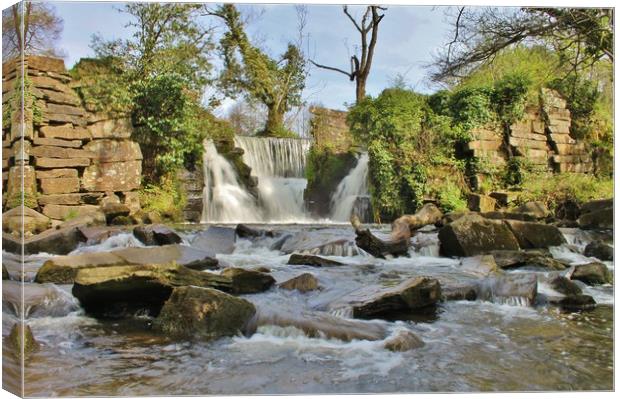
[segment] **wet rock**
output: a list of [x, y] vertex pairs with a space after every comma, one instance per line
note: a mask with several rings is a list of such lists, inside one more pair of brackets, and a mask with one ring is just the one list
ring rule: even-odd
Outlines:
[[[36, 254], [42, 252], [61, 255], [66, 254], [76, 249], [79, 244], [86, 241], [86, 239], [79, 229], [75, 227], [68, 227], [70, 228], [49, 229], [35, 236], [25, 239], [23, 247], [25, 254]], [[14, 253], [21, 253], [22, 245], [20, 241], [9, 235], [3, 233], [2, 246], [4, 250]]]
[[585, 229], [613, 229], [613, 207], [608, 207], [606, 208], [599, 208], [587, 213], [582, 213], [578, 220], [579, 227]]
[[275, 235], [273, 231], [269, 230], [258, 229], [252, 228], [244, 224], [238, 224], [235, 229], [236, 235], [241, 238], [254, 238], [266, 236], [268, 237], [272, 237]]
[[237, 294], [247, 294], [263, 292], [271, 288], [271, 286], [275, 283], [275, 279], [271, 275], [253, 270], [247, 270], [245, 269], [232, 267], [224, 270], [221, 274], [223, 276], [230, 279], [232, 283], [232, 293]]
[[491, 212], [486, 212], [480, 213], [480, 217], [481, 216], [488, 219], [498, 220], [502, 220], [506, 219], [524, 221], [532, 221], [532, 222], [537, 220], [533, 215], [526, 213], [513, 212], [497, 211], [493, 211]]
[[78, 298], [85, 311], [98, 317], [124, 317], [133, 315], [137, 312], [146, 312], [155, 316], [159, 313], [164, 303], [171, 295], [173, 288], [185, 286], [192, 286], [216, 289], [229, 292], [233, 289], [231, 278], [210, 273], [196, 271], [174, 264], [165, 265], [126, 265], [81, 269], [77, 272], [72, 292], [74, 296]]
[[317, 267], [340, 266], [344, 265], [343, 263], [313, 255], [296, 254], [292, 254], [289, 258], [287, 264], [292, 265], [305, 265]]
[[590, 285], [611, 284], [613, 278], [612, 274], [606, 266], [605, 264], [597, 262], [593, 262], [587, 264], [575, 266], [570, 278], [573, 280], [578, 280]]
[[257, 316], [257, 325], [277, 326], [282, 327], [294, 327], [304, 332], [304, 334], [312, 338], [316, 338], [325, 337], [329, 339], [337, 339], [348, 342], [354, 340], [358, 340], [377, 341], [385, 338], [386, 334], [386, 330], [384, 326], [378, 323], [368, 321], [352, 320], [339, 317], [321, 312], [316, 312], [296, 309], [289, 312], [275, 311], [268, 309], [259, 309]]
[[532, 306], [535, 302], [537, 293], [537, 278], [535, 274], [516, 273], [514, 274], [508, 274], [496, 277], [489, 277], [480, 282], [478, 286], [478, 299], [504, 304]]
[[519, 251], [492, 251], [491, 253], [493, 256], [498, 267], [502, 269], [509, 269], [523, 267], [537, 267], [546, 268], [552, 270], [563, 270], [567, 268], [567, 265], [559, 261], [554, 259], [546, 252], [539, 250], [523, 250]]
[[234, 251], [236, 236], [235, 230], [231, 228], [212, 226], [205, 231], [198, 233], [191, 243], [192, 247], [218, 254], [230, 254]]
[[243, 332], [256, 312], [254, 305], [245, 299], [239, 298], [214, 289], [194, 287], [176, 287], [172, 292], [153, 324], [155, 328], [174, 338], [210, 340], [225, 336], [232, 336]]
[[440, 251], [443, 256], [458, 256], [460, 257], [471, 256], [487, 253], [493, 250], [518, 250], [519, 246], [515, 236], [505, 224], [489, 220], [474, 214], [468, 214], [441, 228], [438, 235], [440, 242]]
[[262, 266], [254, 269], [255, 271], [263, 273], [271, 273], [271, 269], [270, 269], [266, 267]]
[[70, 220], [63, 222], [58, 228], [84, 227], [88, 227], [104, 225], [106, 224], [106, 219], [104, 213], [100, 211], [94, 211], [89, 213], [78, 216]]
[[538, 219], [543, 219], [549, 216], [550, 212], [544, 204], [538, 201], [530, 201], [521, 205], [514, 210], [517, 212], [529, 214]]
[[479, 255], [479, 256], [464, 258], [461, 261], [459, 268], [464, 271], [478, 275], [485, 276], [499, 272], [500, 270], [495, 260], [495, 258], [491, 255]]
[[303, 293], [319, 289], [318, 281], [315, 276], [310, 273], [303, 273], [303, 274], [288, 280], [278, 285], [280, 288], [290, 290], [297, 290]]
[[613, 198], [608, 199], [596, 200], [587, 202], [581, 205], [580, 210], [582, 214], [593, 212], [600, 209], [609, 208], [613, 208]]
[[46, 261], [39, 270], [35, 278], [36, 283], [72, 284], [78, 271], [82, 269], [107, 267], [121, 265], [138, 265], [175, 263], [188, 268], [197, 270], [214, 269], [218, 267], [218, 261], [213, 254], [182, 245], [175, 244], [152, 248], [130, 247], [107, 252], [96, 252], [54, 257]]
[[5, 281], [2, 288], [3, 310], [8, 314], [12, 314], [16, 317], [22, 316], [22, 306], [23, 306], [23, 318], [40, 317], [61, 317], [79, 309], [79, 305], [72, 295], [53, 284], [40, 284], [24, 283], [13, 281]]
[[127, 232], [120, 227], [110, 226], [82, 226], [78, 227], [81, 232], [86, 238], [86, 245], [95, 245], [100, 243], [104, 241], [113, 236], [121, 234]]
[[409, 279], [394, 287], [382, 289], [365, 298], [351, 303], [354, 318], [380, 318], [390, 313], [405, 312], [414, 312], [419, 309], [435, 305], [441, 297], [441, 290], [438, 280], [427, 277], [418, 277]]
[[584, 255], [590, 257], [594, 257], [600, 260], [605, 261], [613, 261], [614, 250], [613, 247], [607, 244], [600, 240], [597, 240], [590, 243], [586, 246], [584, 251]]
[[335, 229], [318, 229], [316, 230], [306, 230], [296, 233], [291, 237], [285, 240], [281, 247], [281, 251], [287, 254], [298, 253], [316, 255], [353, 256], [359, 254], [355, 242], [355, 233], [349, 230]]
[[467, 211], [465, 212], [453, 212], [445, 213], [442, 218], [441, 223], [442, 226], [444, 226], [452, 223], [464, 216], [467, 215], [478, 214], [476, 213]]
[[473, 301], [477, 299], [477, 286], [474, 284], [460, 284], [458, 285], [449, 285], [441, 287], [442, 299], [445, 301], [451, 301], [464, 300]]
[[591, 296], [587, 295], [580, 294], [578, 295], [572, 295], [552, 300], [551, 303], [555, 305], [559, 306], [563, 309], [569, 311], [575, 311], [590, 310], [596, 308], [596, 302]]
[[48, 229], [51, 225], [50, 218], [27, 207], [18, 206], [2, 214], [2, 223], [3, 231], [9, 233], [13, 233], [19, 236], [23, 230], [26, 235], [31, 234], [38, 234]]
[[15, 323], [11, 329], [8, 338], [8, 343], [14, 354], [21, 358], [22, 353], [26, 356], [36, 351], [40, 348], [40, 344], [36, 340], [29, 325], [20, 323]]
[[576, 284], [567, 278], [563, 276], [557, 276], [552, 279], [549, 282], [550, 285], [554, 290], [567, 296], [574, 296], [582, 294], [581, 288]]
[[127, 226], [131, 225], [140, 224], [139, 220], [133, 216], [115, 216], [109, 223], [110, 225], [123, 226]]
[[[130, 210], [128, 206], [124, 204], [111, 202], [110, 201], [104, 204], [101, 208], [105, 216], [106, 222], [108, 224], [113, 224], [112, 222], [116, 219], [120, 217], [128, 217], [130, 213]], [[114, 224], [119, 224], [118, 221]]]
[[423, 347], [424, 343], [417, 335], [410, 331], [401, 331], [395, 336], [387, 340], [384, 345], [384, 348], [393, 352], [404, 352]]
[[554, 226], [540, 223], [526, 222], [511, 220], [505, 220], [504, 222], [510, 229], [518, 241], [519, 245], [522, 249], [527, 249], [544, 248], [561, 245], [566, 243], [564, 237], [558, 228]]
[[10, 280], [10, 275], [6, 267], [3, 262], [2, 267], [2, 280]]
[[477, 194], [471, 193], [473, 194], [468, 194], [467, 199], [467, 205], [468, 209], [472, 211], [483, 212], [487, 212], [494, 211], [496, 207], [496, 199], [486, 195]]
[[156, 224], [150, 225], [138, 226], [134, 228], [133, 233], [136, 238], [146, 245], [151, 246], [173, 244], [181, 243], [182, 241], [181, 237], [173, 230], [164, 225]]

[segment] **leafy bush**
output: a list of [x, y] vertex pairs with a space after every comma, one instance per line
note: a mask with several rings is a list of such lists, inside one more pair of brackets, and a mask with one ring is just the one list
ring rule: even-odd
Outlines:
[[491, 101], [500, 121], [507, 124], [511, 124], [516, 121], [521, 119], [524, 114], [528, 90], [532, 82], [523, 74], [508, 74], [495, 83], [491, 96]]
[[456, 212], [463, 211], [467, 210], [467, 202], [463, 195], [462, 191], [458, 185], [451, 181], [447, 181], [439, 192], [438, 195], [439, 204], [443, 212]]
[[179, 221], [183, 220], [183, 209], [185, 208], [187, 201], [186, 195], [178, 181], [169, 176], [163, 177], [159, 185], [148, 185], [140, 190], [139, 194], [141, 207], [146, 212], [155, 212], [163, 217], [173, 221]]

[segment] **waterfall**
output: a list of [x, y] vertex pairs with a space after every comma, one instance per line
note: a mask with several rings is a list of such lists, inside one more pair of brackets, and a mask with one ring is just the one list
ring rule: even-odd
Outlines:
[[212, 141], [205, 139], [204, 146], [203, 165], [204, 171], [203, 208], [201, 222], [257, 222], [262, 220], [261, 210], [257, 207], [255, 198], [245, 190], [241, 184], [234, 168], [224, 157], [220, 155]]
[[307, 183], [305, 176], [306, 160], [311, 142], [307, 139], [277, 138], [263, 138], [243, 136], [236, 136], [235, 141], [236, 146], [244, 150], [243, 161], [252, 168], [252, 174], [258, 178], [258, 189], [260, 206], [263, 211], [264, 221], [293, 222], [310, 220], [305, 212], [303, 193]]
[[370, 213], [369, 205], [368, 186], [368, 164], [369, 158], [367, 153], [363, 153], [359, 158], [357, 164], [339, 184], [336, 190], [332, 196], [330, 205], [331, 211], [331, 219], [335, 221], [348, 221], [353, 211], [364, 220], [365, 216]]

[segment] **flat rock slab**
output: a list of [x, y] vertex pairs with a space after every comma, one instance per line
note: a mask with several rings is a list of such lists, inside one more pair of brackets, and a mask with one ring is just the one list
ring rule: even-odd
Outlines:
[[229, 267], [222, 271], [221, 275], [231, 280], [232, 282], [232, 293], [237, 294], [249, 294], [263, 292], [271, 288], [275, 284], [275, 279], [270, 275], [259, 271], [233, 267]]
[[613, 274], [607, 267], [605, 264], [598, 262], [591, 262], [591, 263], [575, 266], [573, 271], [570, 275], [571, 280], [578, 280], [590, 285], [608, 284], [613, 282]]
[[553, 246], [558, 246], [566, 243], [566, 240], [560, 231], [556, 226], [539, 223], [527, 222], [511, 220], [505, 220], [504, 222], [510, 229], [515, 236], [521, 248], [526, 249], [547, 248]]
[[504, 269], [510, 269], [524, 267], [539, 267], [554, 270], [563, 270], [567, 268], [567, 265], [559, 261], [554, 259], [546, 252], [539, 250], [523, 250], [519, 251], [492, 251], [491, 254], [499, 268]]
[[224, 227], [211, 226], [205, 231], [198, 233], [191, 243], [192, 247], [218, 254], [231, 254], [234, 250], [235, 246], [236, 234], [235, 229]]
[[445, 226], [440, 229], [438, 235], [440, 242], [440, 251], [443, 256], [457, 256], [461, 257], [478, 255], [488, 253], [493, 250], [519, 250], [519, 245], [517, 240], [514, 235], [508, 227], [500, 221], [489, 220], [475, 214], [465, 214], [453, 222]]
[[419, 310], [435, 305], [441, 298], [441, 290], [439, 282], [435, 278], [425, 277], [416, 277], [404, 281], [396, 286], [387, 288], [379, 286], [368, 286], [348, 294], [330, 306], [331, 309], [349, 307], [352, 311], [352, 317], [365, 319], [391, 317], [398, 313], [414, 313]]
[[[37, 254], [41, 252], [62, 255], [67, 254], [75, 249], [81, 243], [86, 241], [86, 238], [77, 227], [68, 227], [70, 228], [49, 229], [35, 236], [25, 239], [23, 243], [24, 254]], [[3, 249], [13, 253], [21, 253], [22, 245], [21, 241], [10, 235], [3, 233]]]
[[321, 229], [317, 230], [301, 231], [295, 234], [284, 242], [280, 250], [286, 254], [290, 254], [294, 252], [312, 254], [320, 254], [327, 255], [326, 251], [331, 252], [329, 247], [342, 247], [346, 245], [355, 246], [355, 236], [354, 231], [341, 229]]
[[315, 255], [297, 254], [291, 254], [287, 263], [287, 264], [292, 265], [304, 265], [318, 267], [343, 266], [344, 264], [340, 262], [320, 257]]
[[35, 279], [39, 283], [51, 282], [58, 284], [69, 284], [73, 282], [80, 269], [126, 265], [167, 264], [172, 262], [193, 269], [202, 270], [210, 268], [217, 268], [218, 261], [214, 258], [213, 254], [185, 246], [176, 244], [151, 248], [130, 247], [108, 252], [97, 252], [57, 257], [47, 260], [39, 270]]
[[152, 315], [157, 315], [175, 287], [192, 286], [207, 288], [213, 288], [223, 291], [230, 291], [232, 287], [231, 279], [220, 275], [192, 270], [176, 264], [164, 265], [126, 265], [81, 269], [77, 272], [72, 292], [74, 296], [78, 298], [82, 306], [87, 312], [100, 317], [121, 317], [133, 315], [137, 311], [147, 311]]
[[164, 225], [158, 224], [154, 224], [150, 225], [136, 226], [133, 231], [134, 236], [144, 244], [149, 246], [173, 244], [182, 242], [181, 237], [172, 229]]

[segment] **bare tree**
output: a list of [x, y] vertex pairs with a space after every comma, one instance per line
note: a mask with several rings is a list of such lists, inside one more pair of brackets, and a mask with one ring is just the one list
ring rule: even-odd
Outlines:
[[[343, 12], [352, 23], [360, 35], [361, 43], [361, 53], [359, 59], [356, 54], [352, 56], [350, 60], [350, 72], [334, 67], [319, 64], [312, 60], [309, 61], [317, 67], [341, 73], [347, 76], [352, 81], [356, 81], [356, 102], [358, 103], [364, 99], [366, 91], [366, 84], [370, 71], [377, 42], [379, 24], [385, 15], [379, 12], [387, 9], [379, 6], [368, 6], [359, 23], [350, 13], [347, 6], [343, 6]], [[367, 38], [370, 33], [370, 40]]]
[[22, 53], [27, 54], [38, 54], [56, 56], [60, 56], [61, 52], [55, 47], [63, 28], [63, 20], [57, 15], [54, 7], [48, 3], [27, 1], [12, 6], [4, 10], [2, 15], [3, 55], [4, 60], [17, 56]]
[[432, 75], [434, 81], [444, 81], [465, 76], [468, 72], [480, 65], [490, 61], [502, 50], [520, 43], [539, 43], [553, 48], [560, 53], [563, 62], [568, 63], [574, 71], [590, 66], [603, 58], [613, 61], [613, 42], [614, 22], [613, 9], [593, 8], [524, 8], [520, 9], [478, 8], [470, 8], [460, 7], [454, 17], [454, 29], [453, 38], [432, 65], [435, 70]]

